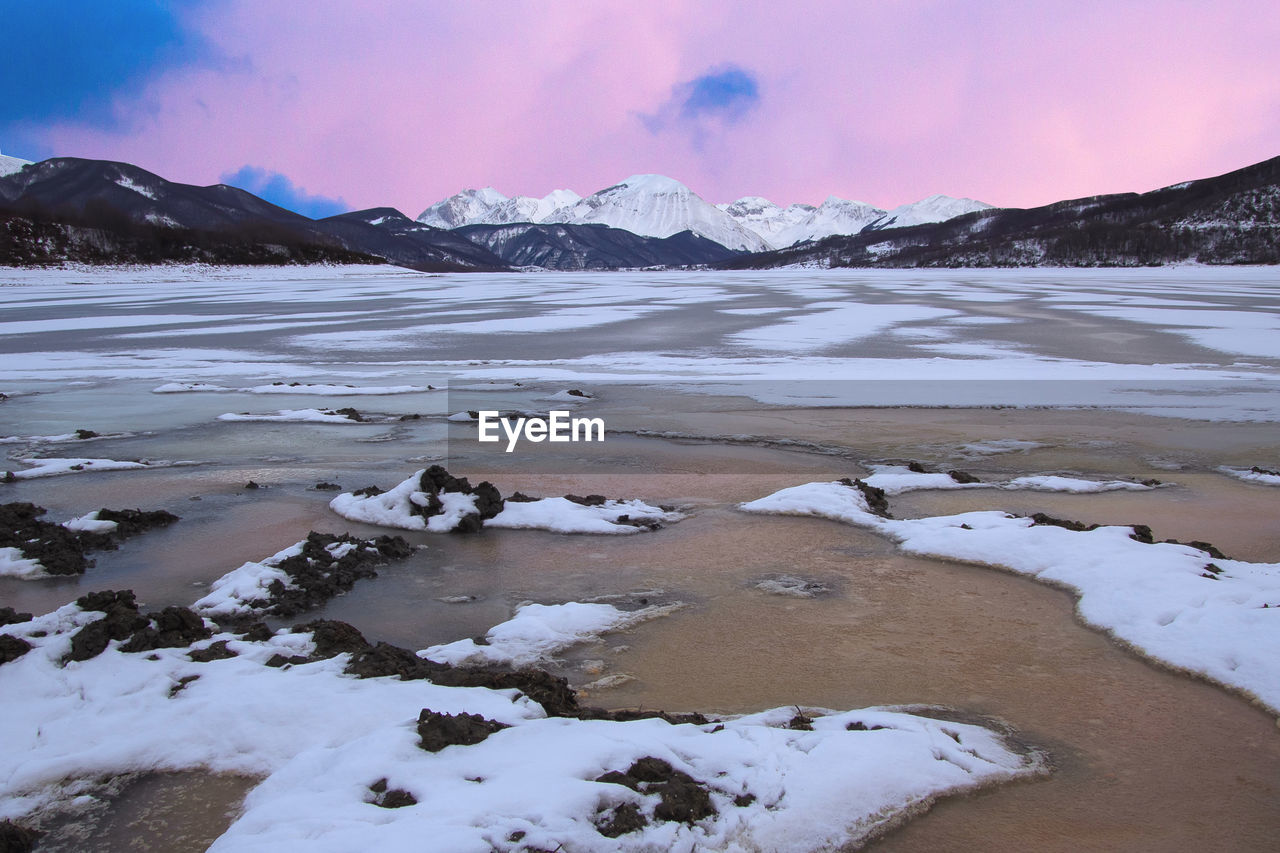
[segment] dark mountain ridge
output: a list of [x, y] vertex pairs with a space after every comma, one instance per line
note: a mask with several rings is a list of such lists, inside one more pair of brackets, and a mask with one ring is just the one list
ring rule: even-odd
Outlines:
[[767, 268], [801, 263], [837, 267], [888, 267], [1148, 266], [1182, 262], [1213, 264], [1280, 264], [1280, 161], [1278, 157], [1219, 176], [1177, 184], [1145, 193], [1127, 193], [1074, 199], [1030, 209], [1000, 208], [968, 214], [943, 222], [884, 231], [865, 230], [854, 236], [839, 236], [771, 252], [743, 256], [718, 265], [722, 268]]
[[512, 266], [532, 266], [561, 270], [611, 269], [707, 265], [721, 262], [742, 254], [688, 230], [665, 238], [644, 237], [629, 231], [600, 224], [548, 224], [516, 223], [503, 225], [471, 225], [458, 228], [452, 231], [488, 248]]

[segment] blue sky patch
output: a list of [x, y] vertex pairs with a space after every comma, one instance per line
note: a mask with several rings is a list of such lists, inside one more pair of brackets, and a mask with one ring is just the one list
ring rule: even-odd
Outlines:
[[222, 175], [220, 180], [224, 183], [243, 189], [279, 206], [314, 219], [318, 219], [350, 211], [350, 206], [341, 199], [309, 194], [285, 175], [258, 167], [247, 165], [235, 172]]

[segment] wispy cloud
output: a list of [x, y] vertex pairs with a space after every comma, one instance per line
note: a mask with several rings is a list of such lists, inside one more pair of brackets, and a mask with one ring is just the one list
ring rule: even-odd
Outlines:
[[258, 167], [247, 165], [235, 172], [222, 175], [222, 182], [248, 191], [274, 204], [315, 219], [336, 215], [347, 211], [351, 208], [343, 199], [309, 194], [285, 175]]
[[754, 75], [741, 67], [729, 65], [707, 73], [677, 87], [677, 97], [681, 99], [679, 105], [679, 113], [682, 118], [693, 119], [709, 116], [719, 117], [729, 121], [737, 121], [760, 102], [759, 86]]
[[673, 87], [669, 98], [653, 113], [640, 115], [641, 121], [650, 132], [657, 133], [674, 129], [688, 131], [694, 135], [695, 142], [699, 142], [713, 126], [737, 123], [761, 103], [760, 87], [755, 74], [737, 65], [722, 65], [688, 81], [682, 82]]

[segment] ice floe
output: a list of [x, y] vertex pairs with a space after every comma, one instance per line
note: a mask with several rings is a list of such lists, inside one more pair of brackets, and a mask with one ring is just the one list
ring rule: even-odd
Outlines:
[[402, 529], [436, 532], [474, 531], [484, 527], [519, 529], [539, 529], [561, 533], [627, 534], [655, 529], [663, 524], [680, 520], [683, 516], [675, 511], [653, 506], [638, 500], [616, 500], [597, 495], [531, 498], [516, 493], [504, 501], [497, 489], [487, 482], [472, 488], [465, 478], [455, 478], [438, 465], [417, 472], [388, 491], [371, 488], [336, 496], [330, 503], [330, 509], [349, 520]]
[[851, 482], [836, 481], [791, 487], [739, 506], [743, 511], [825, 517], [872, 529], [897, 541], [905, 552], [1001, 567], [1078, 592], [1078, 612], [1083, 619], [1155, 659], [1249, 693], [1274, 711], [1280, 710], [1280, 564], [1252, 563], [1224, 558], [1208, 543], [1153, 543], [1146, 528], [1113, 526], [1094, 527], [1040, 517], [1026, 518], [994, 510], [906, 520], [892, 520], [874, 512], [862, 488]]
[[1137, 482], [1125, 480], [1092, 480], [1076, 477], [1040, 474], [1020, 477], [1005, 481], [983, 482], [962, 471], [950, 471], [945, 473], [927, 472], [919, 465], [912, 466], [881, 464], [871, 464], [866, 466], [874, 472], [863, 480], [867, 485], [882, 489], [888, 496], [921, 490], [969, 489], [979, 488], [1013, 490], [1028, 490], [1078, 493], [1094, 493], [1121, 490], [1144, 491], [1161, 485], [1155, 481]]
[[490, 629], [481, 645], [470, 638], [430, 647], [419, 653], [429, 660], [456, 665], [469, 664], [497, 664], [523, 666], [548, 660], [557, 652], [574, 645], [599, 638], [603, 634], [627, 629], [647, 620], [671, 613], [683, 606], [680, 602], [652, 606], [627, 612], [609, 604], [571, 602], [566, 604], [548, 605], [530, 603], [520, 606], [511, 619]]
[[234, 388], [209, 383], [191, 382], [170, 382], [152, 389], [152, 393], [217, 393], [234, 392], [256, 394], [283, 394], [329, 396], [372, 396], [408, 394], [436, 390], [433, 386], [407, 385], [362, 386], [343, 384], [287, 382], [278, 381], [272, 383], [248, 387]]
[[103, 471], [136, 470], [198, 464], [194, 462], [180, 462], [160, 460], [141, 460], [129, 461], [95, 458], [22, 457], [16, 460], [26, 468], [8, 470], [2, 475], [4, 480], [23, 480], [62, 475]]
[[[323, 410], [311, 408], [292, 410], [279, 410], [274, 413], [226, 413], [219, 415], [217, 419], [221, 421], [244, 422], [298, 422], [302, 423], [355, 424], [370, 423], [371, 419], [350, 408], [335, 410]], [[375, 418], [371, 422], [382, 422], [386, 418]]]
[[1280, 471], [1262, 468], [1254, 465], [1250, 468], [1243, 468], [1222, 466], [1218, 470], [1240, 480], [1267, 485], [1275, 485], [1280, 486]]

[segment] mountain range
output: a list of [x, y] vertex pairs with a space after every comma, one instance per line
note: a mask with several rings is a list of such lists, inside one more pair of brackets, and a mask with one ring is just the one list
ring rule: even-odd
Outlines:
[[415, 221], [394, 208], [371, 208], [314, 221], [227, 184], [201, 187], [173, 182], [128, 163], [59, 157], [35, 163], [0, 155], [0, 264], [23, 265], [77, 261], [101, 263], [183, 261], [218, 263], [390, 263], [425, 271], [497, 271], [529, 267], [568, 270], [674, 267], [764, 268], [793, 265], [879, 267], [936, 266], [1127, 266], [1189, 261], [1209, 263], [1280, 263], [1280, 157], [1214, 178], [1190, 181], [1144, 194], [1126, 193], [1066, 201], [1031, 209], [995, 208], [974, 200], [937, 196], [889, 210], [831, 196], [818, 206], [795, 204], [785, 207], [755, 196], [713, 206], [676, 180], [657, 175], [638, 175], [585, 197], [560, 189], [543, 198], [507, 197], [493, 189], [467, 190], [430, 206]]
[[1208, 264], [1280, 264], [1280, 156], [1223, 175], [1184, 182], [1145, 193], [1110, 194], [1063, 201], [1031, 209], [993, 209], [969, 213], [940, 222], [834, 237], [724, 262], [724, 268], [763, 268], [793, 266], [906, 268], [931, 267], [1049, 267], [1146, 266], [1192, 262]]
[[603, 224], [644, 236], [667, 238], [686, 230], [736, 251], [761, 252], [836, 235], [853, 235], [869, 228], [875, 230], [942, 221], [975, 211], [991, 209], [991, 205], [971, 199], [937, 195], [887, 211], [862, 202], [830, 196], [819, 206], [796, 203], [784, 208], [762, 197], [746, 197], [727, 204], [711, 205], [678, 181], [659, 175], [636, 175], [584, 198], [571, 190], [557, 190], [543, 198], [520, 196], [509, 198], [493, 188], [468, 189], [429, 206], [418, 217], [419, 223], [449, 230], [477, 224], [500, 225], [516, 223]]

